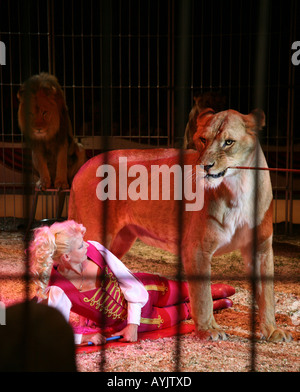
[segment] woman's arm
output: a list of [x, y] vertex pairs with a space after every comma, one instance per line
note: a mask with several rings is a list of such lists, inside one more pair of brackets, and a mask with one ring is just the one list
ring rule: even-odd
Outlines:
[[48, 296], [47, 305], [55, 308], [59, 310], [62, 314], [68, 323], [69, 321], [70, 311], [72, 306], [71, 302], [67, 296], [61, 288], [57, 286], [51, 286], [47, 288], [45, 292]]
[[82, 335], [81, 344], [87, 344], [90, 342], [91, 342], [96, 346], [101, 345], [106, 343], [106, 337], [102, 335], [99, 333], [93, 333], [91, 334], [84, 334]]
[[[48, 296], [48, 300], [46, 300], [48, 305], [55, 308], [60, 311], [62, 315], [63, 315], [67, 322], [69, 322], [70, 313], [72, 305], [71, 301], [60, 287], [56, 286], [51, 286], [45, 291]], [[99, 333], [86, 334], [78, 333], [74, 333], [74, 343], [79, 344], [86, 343], [90, 341], [94, 343], [95, 345], [104, 344], [106, 340], [104, 336]]]
[[138, 333], [138, 325], [136, 324], [132, 324], [128, 323], [125, 328], [124, 328], [120, 331], [113, 334], [111, 335], [114, 336], [120, 335], [124, 338], [120, 341], [134, 342], [137, 341]]
[[[47, 288], [45, 293], [48, 295], [47, 305], [55, 308], [61, 312], [67, 322], [69, 322], [70, 312], [72, 305], [71, 301], [70, 300], [61, 288], [57, 286], [51, 286]], [[74, 333], [74, 340], [75, 344], [80, 344], [82, 340], [82, 334]]]

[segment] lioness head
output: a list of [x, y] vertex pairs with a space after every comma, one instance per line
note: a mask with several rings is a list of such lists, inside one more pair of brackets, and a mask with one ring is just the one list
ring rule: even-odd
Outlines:
[[32, 76], [22, 85], [18, 93], [19, 104], [18, 117], [19, 126], [23, 134], [26, 134], [30, 140], [37, 141], [50, 141], [58, 132], [60, 127], [61, 119], [67, 109], [61, 88], [55, 76], [45, 73], [40, 73], [42, 74]]
[[246, 165], [249, 159], [256, 147], [256, 131], [262, 128], [265, 124], [265, 116], [262, 110], [257, 109], [246, 116], [236, 111], [232, 110], [223, 111], [215, 114], [211, 109], [207, 109], [198, 115], [196, 132], [193, 136], [193, 141], [196, 148], [200, 153], [199, 164], [204, 165], [205, 177], [205, 185], [209, 187], [217, 187], [223, 181], [224, 177], [229, 176], [234, 174], [232, 170], [228, 170], [229, 167], [240, 166]]

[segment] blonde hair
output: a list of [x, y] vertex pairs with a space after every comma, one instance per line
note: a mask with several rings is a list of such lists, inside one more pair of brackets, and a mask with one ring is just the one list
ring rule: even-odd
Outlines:
[[37, 295], [41, 298], [47, 298], [45, 291], [48, 285], [53, 264], [55, 262], [59, 263], [62, 255], [70, 252], [72, 248], [74, 239], [76, 239], [78, 235], [84, 236], [86, 229], [80, 224], [72, 220], [61, 222], [57, 222], [50, 226], [51, 227], [46, 226], [35, 229], [34, 234], [34, 238], [29, 248], [30, 254], [31, 271], [34, 277], [34, 280], [37, 285]]

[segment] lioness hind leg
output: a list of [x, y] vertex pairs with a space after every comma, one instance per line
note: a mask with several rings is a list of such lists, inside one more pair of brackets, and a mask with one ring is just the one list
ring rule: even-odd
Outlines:
[[126, 227], [122, 228], [113, 240], [110, 247], [110, 251], [121, 260], [122, 256], [126, 254], [132, 246], [135, 241], [137, 237], [134, 233], [131, 232], [129, 228], [125, 226]]

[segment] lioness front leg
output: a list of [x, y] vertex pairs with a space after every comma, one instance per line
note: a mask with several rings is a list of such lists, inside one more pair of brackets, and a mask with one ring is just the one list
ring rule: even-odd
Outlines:
[[[255, 262], [256, 271], [253, 270], [253, 263], [250, 264], [250, 273], [252, 273], [252, 277], [255, 281], [255, 295], [258, 306], [260, 321], [260, 328], [262, 336], [268, 340], [273, 342], [284, 341], [289, 341], [293, 338], [290, 333], [281, 329], [277, 328], [275, 318], [274, 287], [274, 261], [272, 245], [272, 238], [268, 238], [264, 243], [258, 245]], [[244, 253], [244, 258], [252, 261], [254, 255], [250, 255], [250, 251], [249, 249], [246, 256]]]
[[213, 302], [211, 292], [211, 283], [210, 278], [211, 264], [211, 257], [209, 256], [205, 257], [200, 250], [198, 253], [198, 257], [191, 255], [185, 254], [183, 261], [188, 281], [189, 293], [193, 322], [194, 320], [196, 334], [200, 339], [225, 340], [226, 338], [226, 334], [220, 330], [218, 325], [215, 320], [213, 313]]

